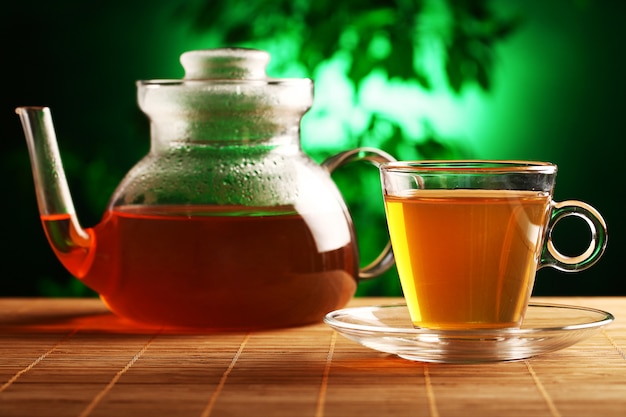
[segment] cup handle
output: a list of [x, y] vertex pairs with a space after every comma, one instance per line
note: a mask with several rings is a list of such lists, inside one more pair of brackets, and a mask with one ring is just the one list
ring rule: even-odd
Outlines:
[[[361, 161], [366, 161], [378, 168], [383, 162], [391, 162], [396, 160], [393, 156], [379, 149], [368, 147], [361, 147], [339, 153], [326, 159], [321, 165], [330, 173], [339, 167], [352, 162]], [[395, 262], [390, 242], [388, 241], [385, 247], [376, 259], [359, 270], [359, 279], [370, 279], [378, 276], [382, 274], [392, 267]]]
[[[606, 248], [608, 237], [606, 222], [601, 215], [596, 209], [589, 205], [580, 201], [572, 200], [560, 202], [553, 202], [553, 207], [550, 220], [547, 231], [547, 236], [538, 269], [545, 267], [551, 267], [566, 272], [573, 272], [585, 270], [597, 262], [603, 254]], [[587, 249], [581, 254], [577, 256], [567, 256], [558, 251], [552, 240], [552, 232], [557, 223], [564, 218], [574, 216], [584, 219], [589, 226], [591, 233], [591, 240]]]

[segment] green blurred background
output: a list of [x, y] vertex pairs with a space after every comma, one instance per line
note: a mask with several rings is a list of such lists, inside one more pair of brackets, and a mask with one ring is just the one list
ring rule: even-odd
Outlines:
[[[179, 78], [184, 74], [177, 58], [185, 50], [233, 46], [262, 48], [273, 54], [268, 73], [275, 77], [309, 77], [315, 80], [315, 105], [302, 121], [302, 148], [318, 162], [338, 151], [363, 145], [379, 147], [402, 159], [485, 158], [546, 160], [560, 165], [555, 200], [578, 199], [591, 203], [604, 214], [609, 226], [609, 247], [603, 259], [591, 269], [572, 275], [545, 268], [538, 272], [534, 295], [626, 295], [626, 282], [619, 263], [626, 244], [624, 218], [619, 207], [622, 187], [620, 169], [625, 157], [622, 100], [626, 97], [624, 48], [626, 3], [616, 1], [532, 0], [461, 1], [445, 0], [272, 0], [47, 1], [7, 2], [0, 13], [5, 35], [1, 103], [2, 236], [0, 258], [0, 296], [78, 296], [92, 294], [62, 268], [46, 242], [39, 220], [25, 141], [14, 108], [21, 105], [51, 106], [67, 176], [82, 225], [90, 226], [98, 223], [112, 191], [125, 172], [149, 150], [148, 122], [136, 106], [135, 79]], [[377, 172], [372, 167], [353, 165], [334, 174], [354, 217], [364, 264], [370, 261], [385, 244], [387, 237]], [[567, 253], [579, 252], [589, 238], [581, 221], [567, 219], [555, 233], [556, 242]], [[360, 284], [358, 295], [400, 295], [395, 267], [381, 278]]]

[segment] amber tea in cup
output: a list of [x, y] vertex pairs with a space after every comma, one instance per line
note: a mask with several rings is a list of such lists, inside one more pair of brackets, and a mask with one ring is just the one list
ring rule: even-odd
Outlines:
[[[520, 161], [423, 161], [419, 162], [392, 162], [381, 165], [380, 170], [388, 227], [402, 288], [413, 324], [418, 328], [449, 329], [515, 328], [521, 325], [533, 287], [537, 269], [548, 266], [571, 272], [588, 268], [601, 257], [607, 242], [606, 225], [601, 215], [592, 207], [580, 201], [566, 201], [558, 204], [552, 200], [557, 167], [551, 163]], [[568, 216], [578, 216], [587, 221], [591, 231], [591, 241], [587, 250], [579, 256], [565, 256], [556, 249], [551, 239], [552, 229], [559, 220]]]

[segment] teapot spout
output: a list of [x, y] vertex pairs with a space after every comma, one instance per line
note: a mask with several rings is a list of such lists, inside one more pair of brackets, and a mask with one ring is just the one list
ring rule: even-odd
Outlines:
[[19, 107], [15, 110], [21, 120], [28, 147], [40, 217], [48, 240], [58, 258], [68, 271], [76, 277], [81, 279], [85, 277], [93, 261], [93, 246], [94, 238], [92, 229], [83, 229], [80, 225], [77, 218], [62, 164], [50, 111], [48, 107]]

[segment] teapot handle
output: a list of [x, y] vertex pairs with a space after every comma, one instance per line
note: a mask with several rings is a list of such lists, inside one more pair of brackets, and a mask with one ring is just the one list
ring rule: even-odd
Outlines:
[[[367, 147], [361, 147], [339, 153], [326, 159], [321, 165], [330, 173], [341, 166], [351, 162], [362, 161], [366, 161], [378, 168], [384, 162], [391, 162], [396, 160], [393, 156], [379, 149]], [[359, 270], [359, 279], [370, 279], [378, 276], [382, 274], [392, 267], [395, 261], [390, 242], [388, 241], [384, 249], [374, 261]]]

